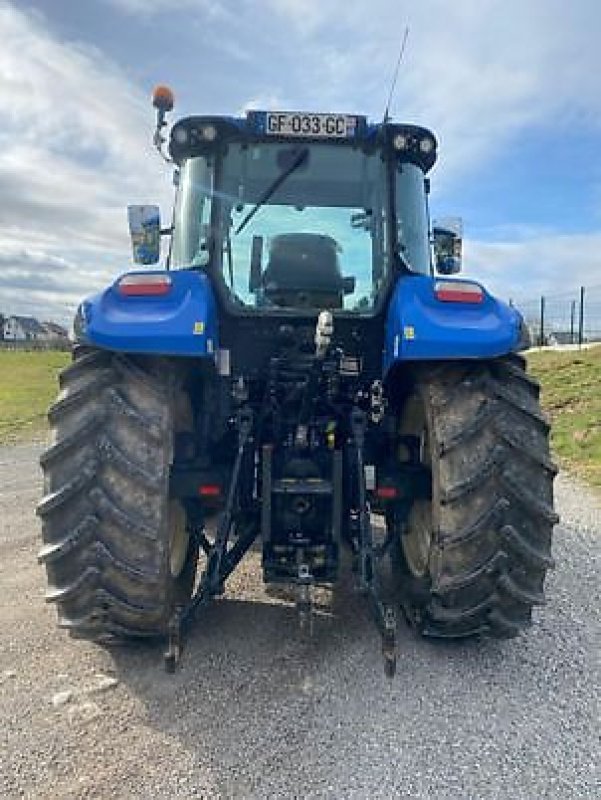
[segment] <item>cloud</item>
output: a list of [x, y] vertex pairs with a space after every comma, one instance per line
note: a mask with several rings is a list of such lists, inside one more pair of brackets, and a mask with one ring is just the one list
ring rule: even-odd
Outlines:
[[7, 248], [3, 247], [0, 250], [0, 280], [4, 278], [7, 270], [14, 269], [18, 270], [25, 269], [30, 270], [35, 269], [37, 273], [50, 271], [54, 273], [58, 272], [62, 273], [74, 266], [64, 258], [46, 255], [43, 251], [30, 250], [23, 248]]
[[584, 0], [570, 4], [556, 0], [531, 0], [526, 4], [512, 0], [464, 0], [454, 3], [442, 0], [393, 4], [385, 0], [372, 0], [368, 7], [331, 0], [309, 3], [304, 0], [269, 0], [270, 7], [293, 28], [287, 37], [294, 40], [294, 63], [303, 65], [307, 98], [321, 104], [323, 97], [343, 108], [363, 110], [376, 117], [383, 112], [404, 27], [411, 26], [392, 109], [393, 116], [433, 127], [441, 139], [442, 155], [437, 178], [446, 185], [477, 171], [482, 163], [491, 158], [526, 128], [551, 125], [561, 137], [571, 125], [601, 127], [601, 95], [598, 90], [598, 62], [597, 27], [590, 22], [600, 17], [597, 0]]
[[[170, 200], [169, 181], [161, 181], [161, 171], [150, 147], [152, 114], [139, 89], [96, 48], [60, 41], [48, 33], [41, 18], [0, 3], [0, 32], [3, 43], [0, 53], [0, 88], [3, 100], [3, 124], [0, 136], [0, 257], [2, 265], [0, 302], [2, 311], [23, 310], [24, 302], [39, 302], [41, 290], [48, 305], [45, 315], [63, 319], [71, 314], [78, 299], [101, 285], [109, 273], [123, 272], [129, 255], [125, 208], [126, 201]], [[54, 275], [58, 264], [69, 265], [75, 277], [62, 274], [59, 282]], [[20, 291], [30, 285], [33, 294], [25, 298]]]
[[134, 16], [140, 16], [148, 18], [164, 14], [201, 12], [212, 19], [221, 19], [230, 15], [226, 8], [228, 3], [215, 0], [102, 0], [107, 4], [124, 13]]
[[117, 9], [129, 14], [136, 15], [141, 14], [150, 16], [167, 12], [171, 12], [179, 8], [188, 10], [201, 7], [204, 3], [203, 0], [104, 0], [107, 4], [112, 6]]
[[286, 102], [277, 93], [272, 93], [268, 94], [262, 94], [256, 95], [245, 101], [242, 106], [238, 109], [237, 114], [240, 116], [244, 116], [250, 110], [259, 110], [275, 108], [282, 108], [287, 107]]
[[85, 250], [70, 250], [70, 258], [50, 254], [48, 249], [25, 245], [9, 239], [0, 242], [0, 311], [6, 314], [39, 314], [45, 319], [50, 317], [68, 324], [72, 318], [75, 307], [84, 296], [97, 291], [111, 282], [116, 277], [110, 258], [103, 257], [96, 260], [93, 269], [85, 269], [85, 261], [88, 256]]
[[512, 298], [522, 302], [534, 301], [543, 294], [551, 296], [562, 295], [576, 296], [579, 286], [601, 285], [599, 266], [601, 255], [601, 233], [581, 234], [559, 234], [534, 230], [530, 235], [523, 229], [515, 240], [482, 241], [467, 240], [465, 244], [464, 262], [467, 275], [481, 279], [486, 286], [504, 298]]
[[[601, 122], [601, 101], [597, 86], [597, 49], [594, 19], [600, 17], [596, 0], [583, 0], [571, 5], [559, 0], [531, 0], [526, 4], [513, 0], [418, 0], [398, 4], [387, 0], [372, 0], [368, 7], [339, 0], [145, 0], [103, 0], [124, 11], [151, 16], [166, 13], [187, 15], [188, 26], [210, 51], [215, 70], [228, 71], [227, 55], [253, 66], [238, 77], [238, 90], [250, 96], [291, 98], [298, 109], [359, 111], [378, 119], [383, 113], [404, 28], [408, 23], [410, 34], [391, 111], [397, 117], [431, 126], [440, 133], [443, 151], [439, 180], [446, 182], [473, 171], [526, 127], [552, 123], [560, 131], [573, 124], [598, 126]], [[230, 108], [243, 107], [246, 97], [238, 99]]]
[[333, 9], [329, 8], [332, 4], [316, 2], [304, 2], [300, 0], [267, 0], [267, 5], [286, 22], [290, 22], [301, 35], [308, 37], [326, 26], [328, 22], [334, 14], [341, 17], [344, 12], [343, 3], [335, 3]]

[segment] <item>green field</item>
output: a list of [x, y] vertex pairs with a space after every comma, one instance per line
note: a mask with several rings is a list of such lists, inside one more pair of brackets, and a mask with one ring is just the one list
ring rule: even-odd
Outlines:
[[[561, 464], [596, 487], [601, 489], [601, 346], [579, 352], [533, 352], [528, 355], [529, 369], [542, 382], [542, 405], [552, 422], [552, 444], [555, 456]], [[8, 444], [45, 435], [46, 427], [46, 411], [57, 392], [57, 374], [71, 357], [65, 352], [24, 352], [0, 351], [0, 444]]]
[[542, 387], [542, 405], [552, 424], [552, 445], [555, 456], [563, 466], [586, 480], [598, 489], [601, 489], [601, 345], [587, 350], [560, 352], [543, 351], [529, 353], [528, 360], [530, 371], [540, 380]]
[[70, 355], [65, 352], [46, 351], [34, 352], [7, 351], [2, 350], [0, 354], [0, 444], [8, 444], [23, 440], [44, 436], [46, 429], [46, 411], [57, 393], [57, 373], [70, 361]]

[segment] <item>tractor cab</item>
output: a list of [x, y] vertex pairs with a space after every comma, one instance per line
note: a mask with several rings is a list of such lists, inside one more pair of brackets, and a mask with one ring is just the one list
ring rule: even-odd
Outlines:
[[429, 131], [409, 125], [371, 124], [358, 115], [249, 112], [246, 118], [191, 117], [174, 124], [168, 150], [179, 171], [170, 265], [172, 269], [205, 269], [225, 305], [238, 312], [315, 311], [325, 308], [344, 314], [369, 314], [375, 311], [395, 273], [431, 274], [425, 174], [435, 161], [436, 141]]

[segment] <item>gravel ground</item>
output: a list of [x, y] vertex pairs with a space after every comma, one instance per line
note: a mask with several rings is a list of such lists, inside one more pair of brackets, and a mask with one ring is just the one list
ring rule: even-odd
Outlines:
[[262, 592], [256, 554], [236, 577], [224, 599], [210, 608], [192, 634], [179, 672], [173, 677], [163, 673], [160, 646], [131, 647], [108, 652], [88, 643], [71, 640], [54, 625], [54, 610], [43, 604], [44, 574], [35, 561], [39, 531], [32, 511], [41, 491], [36, 461], [40, 447], [28, 445], [0, 451], [0, 798], [345, 798], [443, 798], [580, 799], [601, 797], [599, 703], [601, 507], [592, 495], [562, 475], [555, 484], [562, 523], [556, 530], [554, 552], [558, 567], [547, 583], [549, 604], [538, 613], [534, 627], [517, 641], [442, 645], [419, 640], [401, 626], [398, 675], [391, 684], [383, 677], [378, 639], [359, 601], [348, 588], [337, 592], [316, 621], [313, 641], [300, 640], [292, 608]]

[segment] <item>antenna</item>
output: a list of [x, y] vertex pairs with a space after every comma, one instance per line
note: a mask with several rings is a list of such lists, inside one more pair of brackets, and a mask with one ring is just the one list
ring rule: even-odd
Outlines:
[[394, 73], [391, 87], [386, 106], [384, 114], [383, 121], [385, 124], [390, 119], [389, 112], [390, 105], [392, 100], [397, 81], [399, 71], [405, 50], [409, 32], [409, 26], [407, 25], [404, 30], [403, 36]]

